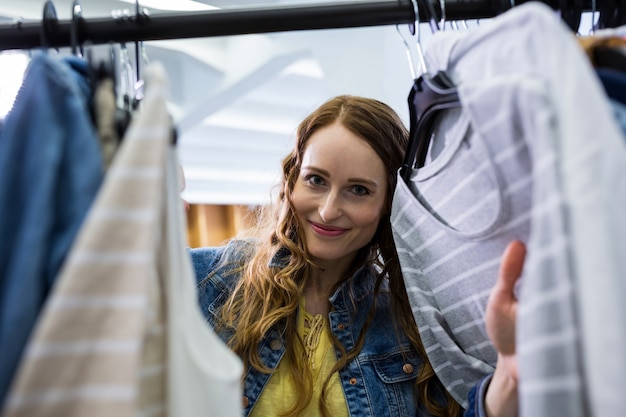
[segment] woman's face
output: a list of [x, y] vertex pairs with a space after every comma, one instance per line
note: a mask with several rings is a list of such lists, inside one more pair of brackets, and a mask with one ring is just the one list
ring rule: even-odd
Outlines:
[[376, 231], [382, 215], [388, 189], [385, 168], [383, 162], [370, 145], [338, 123], [317, 130], [309, 139], [304, 150], [301, 169], [292, 194], [292, 202], [305, 235], [309, 253], [318, 264], [323, 265], [329, 260], [334, 265], [348, 267], [358, 250], [370, 242]]

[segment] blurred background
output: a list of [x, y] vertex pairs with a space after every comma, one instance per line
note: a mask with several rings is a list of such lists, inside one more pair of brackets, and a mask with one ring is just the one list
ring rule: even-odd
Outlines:
[[[168, 73], [170, 111], [178, 127], [180, 156], [186, 179], [185, 199], [192, 204], [189, 221], [198, 221], [214, 230], [225, 230], [193, 244], [213, 243], [229, 236], [240, 224], [247, 208], [267, 204], [278, 177], [280, 161], [290, 148], [297, 123], [320, 103], [337, 94], [354, 94], [377, 98], [388, 103], [405, 118], [409, 115], [406, 100], [412, 81], [405, 47], [396, 27], [392, 26], [304, 31], [144, 42], [145, 52], [149, 61], [162, 61]], [[141, 0], [140, 5], [152, 15], [169, 13], [249, 7], [253, 8], [323, 3], [327, 0]], [[27, 63], [27, 51], [4, 51], [0, 56], [0, 117], [8, 111]], [[41, 21], [43, 13], [44, 0], [1, 0], [0, 5], [0, 22], [10, 22], [19, 19]], [[116, 0], [81, 0], [84, 18], [108, 17], [125, 9], [134, 14], [135, 2]], [[71, 20], [72, 0], [54, 0], [59, 20]]]
[[[351, 94], [377, 98], [391, 105], [408, 124], [408, 105], [406, 99], [412, 84], [412, 74], [404, 41], [398, 30], [406, 37], [408, 25], [285, 32], [142, 42], [146, 62], [159, 61], [166, 67], [169, 78], [169, 107], [178, 129], [179, 154], [186, 178], [186, 188], [182, 195], [189, 203], [190, 238], [193, 246], [218, 243], [246, 225], [246, 215], [252, 208], [270, 203], [273, 185], [277, 184], [281, 160], [290, 149], [298, 122], [318, 105], [334, 95]], [[321, 0], [141, 0], [139, 4], [152, 15], [243, 8], [313, 5], [336, 2]], [[0, 52], [0, 119], [9, 110], [28, 62], [29, 50]], [[44, 0], [0, 0], [0, 22], [7, 23], [23, 20], [42, 21]], [[134, 0], [81, 0], [82, 12], [85, 18], [107, 18], [120, 13], [133, 14], [136, 6]], [[72, 15], [72, 0], [54, 0], [58, 19], [69, 20]], [[430, 30], [422, 24], [420, 34], [423, 46], [427, 43]], [[475, 26], [478, 22], [463, 22], [466, 28]]]

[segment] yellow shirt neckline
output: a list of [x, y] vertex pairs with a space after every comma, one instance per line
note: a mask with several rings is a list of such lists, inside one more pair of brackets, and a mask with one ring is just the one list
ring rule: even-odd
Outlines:
[[[305, 310], [305, 301], [303, 296], [300, 302], [298, 315], [297, 328], [298, 333], [304, 342], [307, 357], [313, 373], [314, 382], [312, 399], [305, 410], [301, 413], [299, 417], [320, 417], [319, 404], [322, 386], [335, 363], [336, 359], [329, 329], [328, 319], [322, 314], [312, 315]], [[257, 417], [278, 416], [288, 409], [295, 399], [296, 393], [289, 374], [290, 361], [284, 356], [271, 377], [250, 414], [250, 417]], [[330, 415], [338, 417], [348, 417], [347, 405], [340, 381], [338, 372], [334, 372], [328, 387], [328, 404]]]

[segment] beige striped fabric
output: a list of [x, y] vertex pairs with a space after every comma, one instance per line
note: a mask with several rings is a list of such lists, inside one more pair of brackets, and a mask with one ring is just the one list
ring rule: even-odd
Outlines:
[[171, 126], [165, 103], [166, 75], [161, 65], [154, 62], [145, 71], [146, 92], [141, 109], [132, 122], [121, 146], [118, 150], [99, 193], [60, 274], [56, 286], [45, 307], [24, 356], [3, 411], [3, 417], [84, 417], [166, 416], [166, 316], [162, 277], [159, 271], [165, 197], [166, 156], [171, 134]]

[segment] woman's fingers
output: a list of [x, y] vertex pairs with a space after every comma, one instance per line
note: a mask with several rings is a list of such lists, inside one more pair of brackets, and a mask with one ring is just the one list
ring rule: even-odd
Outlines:
[[517, 301], [514, 291], [515, 284], [521, 275], [526, 253], [525, 245], [519, 241], [514, 241], [508, 245], [503, 255], [497, 281], [490, 295], [487, 306], [486, 315], [486, 320], [487, 332], [494, 346], [501, 355], [515, 355], [515, 328], [517, 309]]
[[500, 267], [498, 280], [496, 286], [504, 295], [509, 295], [514, 298], [514, 288], [515, 284], [522, 273], [526, 252], [526, 246], [520, 241], [512, 241], [507, 247], [504, 253]]

